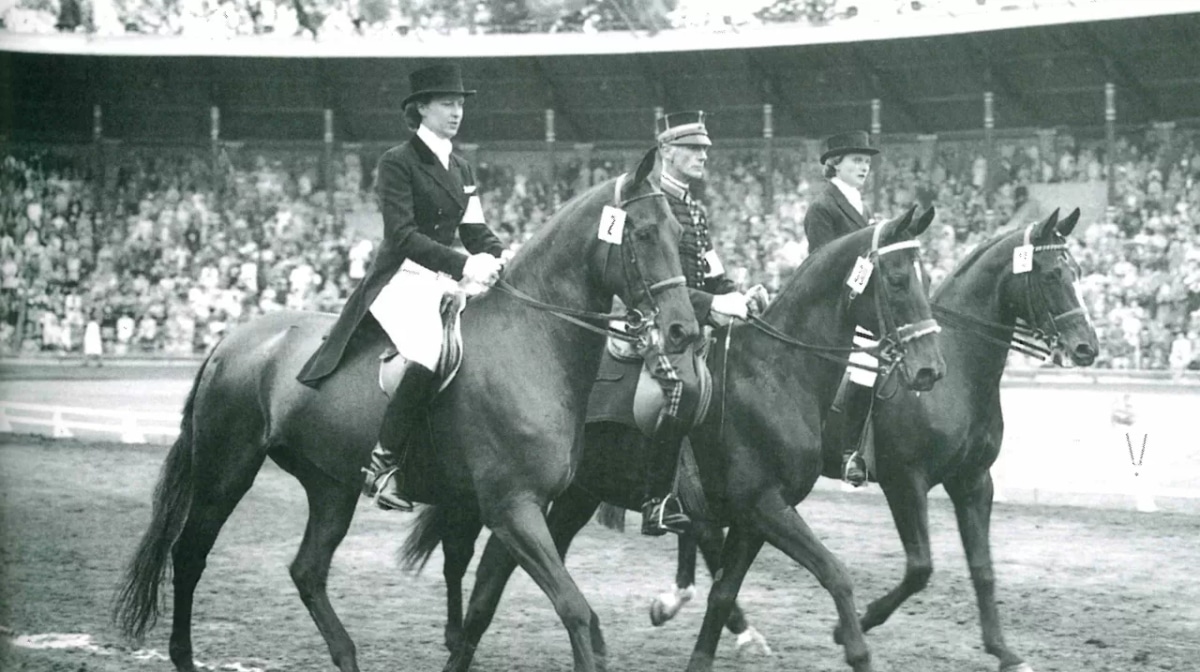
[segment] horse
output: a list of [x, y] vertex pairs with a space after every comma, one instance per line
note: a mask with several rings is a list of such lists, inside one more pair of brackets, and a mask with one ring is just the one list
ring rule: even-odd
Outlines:
[[[1081, 216], [1078, 208], [1060, 221], [1057, 210], [1043, 222], [996, 236], [973, 251], [936, 290], [930, 304], [943, 327], [941, 342], [949, 371], [931, 394], [908, 394], [877, 400], [873, 423], [876, 445], [877, 479], [884, 492], [907, 556], [905, 576], [897, 588], [869, 605], [861, 623], [864, 632], [883, 623], [907, 598], [926, 587], [932, 572], [928, 525], [927, 493], [941, 483], [952, 499], [978, 603], [985, 650], [999, 659], [1001, 672], [1032, 672], [1032, 668], [1005, 644], [995, 599], [995, 580], [990, 553], [989, 526], [993, 487], [989, 469], [998, 456], [1004, 434], [999, 389], [1008, 349], [1044, 357], [1058, 350], [1079, 366], [1090, 366], [1097, 353], [1097, 338], [1072, 285], [1080, 274], [1064, 243]], [[676, 593], [658, 596], [652, 609], [664, 620], [675, 615], [681, 605], [676, 595], [690, 590], [696, 562], [695, 541], [680, 537]], [[1029, 271], [1014, 274], [1011, 262], [1016, 248], [1033, 245]]]
[[[661, 167], [653, 150], [645, 155], [632, 178], [625, 174], [599, 184], [566, 203], [509, 263], [499, 284], [469, 302], [460, 319], [465, 356], [456, 375], [425, 409], [429, 431], [409, 444], [404, 493], [414, 501], [443, 504], [453, 518], [489, 526], [550, 599], [570, 637], [576, 672], [592, 672], [603, 667], [606, 650], [598, 619], [556, 554], [544, 517], [545, 508], [570, 482], [582, 451], [581, 431], [588, 393], [599, 366], [606, 330], [613, 295], [621, 297], [644, 337], [661, 338], [669, 351], [684, 351], [699, 335], [677, 252], [682, 231], [658, 186]], [[185, 403], [180, 434], [167, 456], [155, 490], [152, 519], [128, 566], [114, 604], [114, 620], [129, 638], [140, 639], [158, 616], [159, 588], [171, 557], [175, 595], [169, 656], [178, 671], [195, 671], [190, 630], [194, 592], [220, 528], [251, 485], [266, 456], [299, 480], [308, 496], [309, 516], [301, 546], [289, 570], [302, 600], [326, 642], [334, 665], [342, 672], [357, 672], [356, 648], [329, 601], [325, 585], [333, 554], [348, 529], [360, 494], [362, 474], [388, 402], [376, 383], [379, 356], [389, 344], [377, 324], [356, 334], [339, 369], [316, 390], [298, 383], [294, 377], [334, 321], [334, 315], [288, 311], [265, 315], [232, 331], [211, 351], [201, 366]]]
[[[719, 329], [709, 365], [714, 377], [713, 410], [690, 436], [696, 470], [685, 469], [681, 497], [695, 522], [718, 534], [722, 525], [734, 522], [732, 536], [741, 554], [732, 554], [728, 543], [710, 595], [710, 608], [689, 670], [709, 669], [722, 624], [738, 625], [733, 613], [737, 589], [758, 547], [767, 539], [813, 572], [833, 596], [848, 632], [847, 657], [859, 672], [869, 670], [869, 655], [858, 627], [848, 575], [841, 563], [814, 537], [794, 509], [822, 473], [837, 471], [841, 456], [821, 453], [820, 430], [846, 359], [832, 353], [848, 354], [856, 322], [882, 331], [894, 367], [900, 366], [907, 386], [928, 391], [942, 374], [943, 363], [936, 344], [936, 325], [930, 317], [915, 239], [932, 222], [933, 210], [914, 220], [915, 209], [900, 217], [832, 242], [804, 262], [760, 321]], [[573, 537], [587, 524], [601, 501], [635, 511], [640, 504], [640, 464], [645, 458], [644, 438], [638, 430], [615, 423], [594, 423], [586, 426], [584, 455], [575, 481], [551, 506], [547, 519], [560, 553], [565, 554]], [[479, 564], [465, 624], [453, 624], [457, 605], [451, 604], [447, 643], [471, 656], [495, 613], [504, 585], [517, 564], [502, 545], [489, 539]], [[440, 541], [444, 543], [446, 574], [467, 564], [456, 551], [471, 544], [453, 538], [437, 511], [426, 510], [405, 545], [405, 561], [411, 566], [423, 563]], [[796, 356], [795, 349], [808, 350], [814, 357]], [[869, 264], [866, 277], [859, 276], [860, 264]], [[847, 292], [843, 281], [856, 286]]]

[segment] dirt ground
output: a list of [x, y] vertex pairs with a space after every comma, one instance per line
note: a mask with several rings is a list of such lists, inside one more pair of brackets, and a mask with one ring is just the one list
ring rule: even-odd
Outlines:
[[[108, 619], [114, 585], [150, 517], [150, 496], [165, 448], [10, 436], [0, 439], [0, 628], [0, 669], [27, 672], [165, 670], [169, 615], [136, 651], [120, 640]], [[1200, 671], [1200, 587], [1195, 570], [1200, 554], [1200, 518], [1181, 514], [998, 504], [993, 519], [993, 546], [1007, 640], [1039, 672], [1128, 672], [1134, 670]], [[286, 571], [299, 542], [307, 512], [300, 487], [291, 477], [269, 463], [218, 539], [197, 594], [194, 634], [197, 659], [224, 670], [332, 670], [327, 652]], [[401, 573], [393, 559], [412, 515], [380, 512], [364, 504], [333, 563], [330, 596], [356, 642], [363, 670], [439, 670], [447, 658], [441, 643], [444, 606], [439, 556], [419, 577]], [[646, 611], [651, 596], [669, 586], [674, 570], [674, 542], [618, 533], [592, 525], [579, 536], [567, 565], [602, 620], [610, 650], [609, 669], [633, 672], [685, 668], [701, 619], [709, 578], [700, 578], [700, 597], [672, 623], [653, 629]], [[935, 572], [931, 585], [867, 638], [879, 671], [980, 672], [997, 669], [996, 661], [982, 651], [973, 595], [949, 503], [943, 499], [931, 502]], [[717, 670], [847, 670], [830, 634], [835, 620], [832, 602], [809, 574], [770, 547], [762, 552], [741, 594], [750, 619], [774, 647], [774, 657], [738, 657], [730, 636], [722, 639]], [[801, 513], [852, 570], [860, 610], [901, 578], [904, 556], [881, 497], [822, 490], [800, 506]], [[547, 599], [521, 573], [511, 582], [493, 626], [479, 648], [474, 670], [569, 670], [572, 662], [566, 637]], [[28, 647], [46, 633], [78, 634], [55, 649]]]

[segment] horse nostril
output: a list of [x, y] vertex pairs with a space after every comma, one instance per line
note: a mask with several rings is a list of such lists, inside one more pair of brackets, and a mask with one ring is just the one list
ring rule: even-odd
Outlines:
[[673, 323], [668, 328], [668, 337], [673, 344], [683, 344], [687, 338], [687, 331], [681, 323]]

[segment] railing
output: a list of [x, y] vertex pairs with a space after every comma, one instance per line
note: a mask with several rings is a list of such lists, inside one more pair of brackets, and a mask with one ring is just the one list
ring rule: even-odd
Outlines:
[[11, 433], [32, 428], [55, 438], [71, 438], [76, 436], [76, 432], [86, 432], [90, 435], [115, 436], [123, 443], [147, 443], [150, 436], [172, 439], [179, 434], [180, 413], [144, 412], [33, 404], [20, 402], [0, 401], [0, 432]]

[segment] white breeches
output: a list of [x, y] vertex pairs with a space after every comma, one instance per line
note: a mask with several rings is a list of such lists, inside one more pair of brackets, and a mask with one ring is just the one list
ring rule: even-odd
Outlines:
[[[854, 367], [849, 367], [850, 375], [850, 381], [855, 384], [867, 387], [873, 387], [877, 377], [877, 373]], [[857, 325], [853, 341], [854, 347], [870, 347], [877, 346], [878, 342], [871, 332]], [[849, 361], [860, 365], [876, 367], [880, 364], [878, 359], [870, 353], [862, 352], [855, 352], [850, 355]]]
[[432, 271], [410, 260], [406, 260], [372, 303], [370, 310], [402, 356], [431, 370], [435, 370], [441, 354], [443, 330], [440, 309], [442, 297], [447, 293], [458, 290], [458, 283], [449, 276]]

